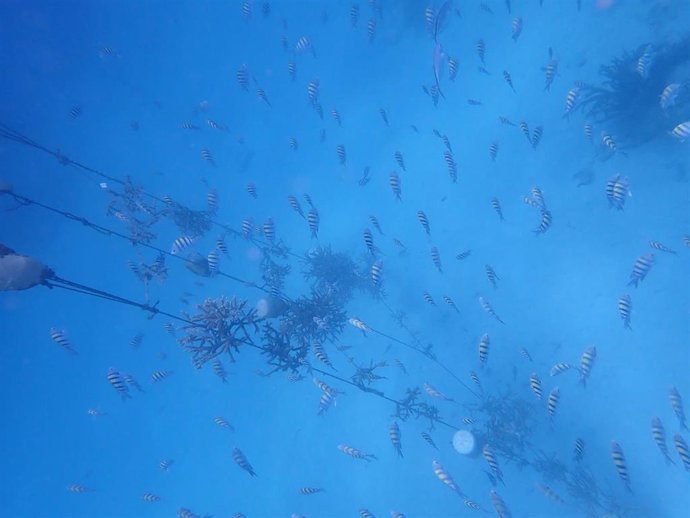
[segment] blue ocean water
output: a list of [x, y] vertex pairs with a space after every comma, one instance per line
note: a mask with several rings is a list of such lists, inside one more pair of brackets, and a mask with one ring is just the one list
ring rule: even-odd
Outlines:
[[[58, 276], [29, 290], [0, 292], [2, 341], [1, 516], [13, 517], [417, 517], [489, 515], [521, 517], [684, 517], [690, 507], [690, 434], [675, 414], [690, 411], [689, 203], [690, 7], [681, 1], [565, 0], [254, 2], [50, 2], [7, 0], [0, 5], [0, 60], [4, 76], [0, 107], [0, 186], [12, 185], [0, 198], [0, 244], [46, 263]], [[198, 306], [218, 304], [222, 297], [246, 302], [245, 309], [226, 315], [225, 323], [246, 319], [249, 345], [195, 362], [185, 341], [211, 331]], [[290, 367], [271, 373], [267, 350], [288, 342]], [[167, 273], [144, 284], [136, 273], [155, 264], [158, 250], [163, 250]], [[477, 444], [469, 456], [453, 449], [457, 429], [471, 432]], [[283, 313], [262, 320], [248, 311], [268, 296]], [[217, 255], [219, 273], [199, 276], [184, 266], [191, 253], [202, 270]], [[652, 437], [653, 418], [662, 421], [670, 464]], [[391, 423], [399, 426], [402, 457], [391, 442]], [[501, 478], [481, 452], [485, 444], [494, 452]], [[256, 477], [236, 463], [234, 448], [242, 452]], [[590, 372], [581, 357], [589, 347], [597, 348]], [[541, 400], [530, 387], [531, 374], [541, 379]], [[619, 306], [630, 296], [629, 330]], [[222, 360], [226, 383], [214, 372], [213, 359]], [[400, 181], [400, 201], [390, 186], [393, 171]], [[319, 218], [317, 233], [307, 223], [310, 208]], [[557, 362], [570, 364], [566, 373], [549, 375]], [[585, 440], [582, 459], [574, 459], [577, 438]], [[313, 353], [320, 342], [332, 368]], [[365, 246], [364, 230], [372, 232], [375, 250]], [[664, 107], [662, 91], [679, 85]], [[488, 356], [481, 362], [479, 348], [487, 336]], [[672, 386], [684, 401], [671, 405]], [[292, 208], [287, 196], [294, 196], [304, 215]], [[429, 234], [420, 223], [420, 210], [429, 222]]]

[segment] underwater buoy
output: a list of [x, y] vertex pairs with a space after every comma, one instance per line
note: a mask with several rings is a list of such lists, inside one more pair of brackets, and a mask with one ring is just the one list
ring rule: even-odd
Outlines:
[[0, 243], [0, 291], [12, 291], [25, 290], [44, 283], [48, 279], [54, 275], [51, 269], [47, 267], [39, 261], [33, 258], [16, 254], [13, 250]]
[[477, 443], [473, 434], [467, 430], [457, 430], [453, 436], [452, 441], [454, 449], [459, 453], [463, 455], [470, 456], [476, 455], [478, 451], [477, 448]]
[[260, 318], [274, 318], [283, 314], [287, 308], [287, 304], [281, 298], [270, 296], [259, 299], [256, 305], [257, 316]]

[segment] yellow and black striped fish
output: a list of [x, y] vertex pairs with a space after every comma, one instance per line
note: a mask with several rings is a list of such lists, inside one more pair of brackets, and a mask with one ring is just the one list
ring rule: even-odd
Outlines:
[[389, 426], [389, 437], [394, 448], [400, 457], [403, 457], [400, 429], [396, 421], [393, 421]]
[[490, 338], [487, 332], [481, 337], [478, 348], [479, 360], [483, 368], [483, 366], [487, 363], [490, 347]]
[[683, 437], [679, 434], [674, 434], [674, 445], [681, 459], [683, 465], [686, 471], [690, 472], [690, 450], [686, 442]]
[[679, 421], [680, 427], [685, 430], [688, 430], [685, 417], [682, 398], [677, 388], [674, 386], [669, 389], [668, 397], [673, 410]]
[[541, 381], [538, 376], [534, 371], [530, 376], [530, 386], [538, 400], [541, 400], [543, 393]]
[[639, 283], [644, 280], [655, 263], [655, 255], [652, 253], [647, 253], [642, 255], [635, 260], [628, 284], [637, 287]]
[[238, 466], [249, 474], [250, 476], [255, 477], [256, 473], [244, 454], [240, 449], [235, 447], [232, 451], [234, 461], [235, 461]]
[[554, 418], [558, 405], [560, 398], [560, 391], [558, 387], [554, 387], [550, 392], [547, 401], [547, 412], [551, 421]]
[[621, 447], [616, 441], [612, 441], [611, 446], [611, 455], [614, 466], [620, 478], [629, 492], [632, 492], [629, 474], [625, 456]]
[[618, 309], [620, 317], [623, 322], [624, 327], [631, 330], [631, 326], [630, 323], [631, 319], [632, 303], [630, 295], [624, 293], [618, 300]]
[[674, 464], [673, 460], [670, 458], [666, 442], [666, 436], [665, 429], [659, 417], [653, 417], [651, 424], [651, 432], [653, 439], [667, 462], [667, 463]]
[[490, 497], [495, 510], [499, 517], [500, 518], [511, 518], [512, 514], [503, 500], [500, 496], [495, 490], [491, 489], [490, 492]]
[[580, 382], [584, 386], [586, 386], [586, 383], [591, 373], [592, 368], [596, 359], [597, 351], [596, 346], [589, 346], [582, 354], [580, 364]]
[[463, 494], [450, 475], [442, 466], [437, 460], [432, 460], [432, 468], [435, 474], [439, 480], [459, 495], [463, 497]]

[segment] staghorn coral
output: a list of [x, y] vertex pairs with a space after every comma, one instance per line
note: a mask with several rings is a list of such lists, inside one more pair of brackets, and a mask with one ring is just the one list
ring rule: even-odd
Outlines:
[[258, 332], [258, 323], [255, 310], [247, 308], [247, 301], [222, 297], [217, 299], [208, 299], [198, 306], [198, 313], [191, 315], [185, 314], [186, 318], [195, 323], [181, 327], [184, 334], [178, 341], [179, 345], [185, 350], [191, 353], [193, 363], [199, 367], [210, 360], [224, 354], [228, 354], [231, 361], [235, 361], [234, 354], [239, 352], [241, 347], [246, 345], [255, 346], [250, 331]]

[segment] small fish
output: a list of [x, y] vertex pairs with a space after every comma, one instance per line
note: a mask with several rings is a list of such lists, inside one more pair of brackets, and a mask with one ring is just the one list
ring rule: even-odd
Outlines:
[[349, 13], [351, 26], [353, 27], [353, 28], [357, 26], [360, 11], [359, 4], [353, 4], [350, 9]]
[[394, 448], [399, 456], [403, 458], [400, 430], [397, 422], [393, 421], [389, 426], [389, 437]]
[[426, 432], [421, 432], [421, 435], [424, 440], [430, 445], [437, 450], [438, 450], [438, 448], [433, 440], [430, 435]]
[[591, 373], [597, 354], [597, 350], [595, 346], [590, 346], [582, 353], [579, 372], [580, 372], [580, 382], [584, 386], [586, 386], [586, 383]]
[[82, 110], [80, 106], [74, 106], [70, 109], [69, 113], [69, 117], [74, 120], [80, 116], [82, 112]]
[[632, 493], [630, 479], [625, 456], [621, 447], [616, 441], [612, 441], [611, 446], [611, 455], [614, 466], [625, 486], [628, 491]]
[[323, 348], [322, 344], [318, 341], [313, 341], [313, 350], [315, 357], [325, 365], [334, 370], [337, 370], [333, 366], [327, 354]]
[[215, 416], [213, 419], [214, 423], [218, 426], [222, 428], [225, 428], [233, 432], [235, 431], [234, 427], [224, 418], [220, 416]]
[[491, 266], [487, 264], [487, 265], [484, 266], [485, 272], [487, 278], [491, 283], [494, 288], [497, 288], [497, 284], [496, 281], [501, 279], [497, 276], [497, 275], [494, 270]]
[[236, 72], [236, 79], [241, 88], [246, 91], [248, 90], [249, 82], [249, 74], [248, 69], [246, 64], [241, 64], [238, 68]]
[[318, 234], [320, 221], [319, 211], [315, 208], [311, 208], [307, 213], [306, 218], [311, 234], [311, 238], [318, 238]]
[[123, 380], [121, 374], [115, 369], [111, 367], [107, 374], [107, 380], [115, 390], [119, 393], [123, 400], [130, 398], [129, 390], [127, 386]]
[[150, 493], [144, 493], [142, 496], [142, 500], [146, 502], [152, 502], [150, 503], [162, 501], [160, 497], [154, 494]]
[[535, 151], [541, 140], [543, 133], [543, 127], [541, 126], [537, 126], [533, 131], [530, 141], [531, 141], [532, 147]]
[[491, 205], [493, 209], [497, 214], [498, 215], [500, 220], [504, 222], [504, 218], [501, 205], [499, 200], [495, 197], [494, 196], [491, 200]]
[[468, 250], [461, 252], [456, 255], [456, 259], [461, 261], [467, 258], [471, 255], [471, 250]]
[[675, 105], [679, 94], [682, 88], [682, 85], [678, 83], [672, 83], [665, 87], [660, 96], [659, 102], [662, 110], [666, 110], [671, 107]]
[[163, 370], [157, 370], [159, 371], [154, 371], [151, 376], [151, 379], [153, 383], [159, 382], [168, 377], [173, 373], [171, 371]]
[[686, 471], [690, 472], [690, 449], [682, 435], [678, 434], [674, 434], [674, 445], [681, 459], [683, 465]]
[[374, 244], [374, 240], [373, 235], [370, 229], [366, 228], [363, 232], [363, 239], [368, 250], [371, 255], [376, 255], [378, 252], [378, 248]]
[[620, 317], [623, 322], [624, 327], [627, 329], [631, 329], [630, 323], [631, 319], [632, 303], [631, 298], [627, 293], [618, 299], [618, 309]]
[[499, 143], [496, 141], [494, 141], [490, 144], [489, 149], [489, 155], [492, 161], [495, 162], [499, 148]]
[[533, 231], [534, 234], [537, 235], [546, 233], [550, 228], [552, 224], [552, 213], [548, 210], [541, 210], [541, 220], [539, 226], [535, 229]]
[[550, 372], [550, 376], [552, 377], [563, 373], [571, 369], [571, 365], [568, 363], [562, 362], [558, 362], [551, 367]]
[[524, 121], [520, 121], [519, 126], [520, 131], [525, 135], [529, 143], [531, 144], [531, 139], [529, 127], [526, 121], [522, 120]]
[[287, 65], [287, 70], [290, 77], [293, 82], [296, 78], [296, 74], [297, 72], [296, 67], [296, 63], [293, 61], [289, 61]]
[[66, 333], [65, 332], [54, 327], [51, 327], [49, 331], [50, 337], [53, 341], [65, 350], [71, 354], [76, 355], [77, 351], [73, 347]]
[[564, 500], [557, 494], [548, 486], [541, 484], [536, 484], [537, 489], [550, 499], [560, 503], [564, 503]]
[[574, 445], [574, 457], [573, 457], [575, 461], [579, 461], [583, 459], [584, 453], [585, 443], [583, 439], [579, 438], [577, 438]]
[[558, 405], [560, 398], [560, 391], [558, 387], [554, 387], [550, 392], [547, 401], [547, 412], [551, 420], [554, 418]]
[[602, 143], [607, 149], [614, 153], [618, 152], [618, 147], [616, 142], [614, 138], [610, 135], [602, 131], [601, 133]]
[[520, 349], [520, 353], [527, 361], [531, 362], [533, 361], [531, 355], [527, 349], [528, 348], [523, 347]]
[[523, 27], [523, 20], [521, 16], [517, 16], [513, 18], [511, 25], [512, 35], [512, 39], [516, 42], [521, 34]]
[[453, 183], [457, 183], [457, 165], [454, 159], [452, 152], [448, 151], [444, 151], [444, 159], [446, 163], [449, 174]]
[[654, 62], [655, 54], [652, 45], [647, 45], [643, 50], [640, 56], [637, 61], [635, 69], [638, 74], [644, 79], [645, 79], [649, 76], [649, 72]]
[[626, 201], [631, 195], [628, 178], [617, 174], [608, 181], [606, 187], [606, 195], [610, 206], [614, 207], [618, 210], [623, 210]]
[[475, 50], [481, 61], [484, 66], [485, 63], [485, 57], [486, 47], [483, 39], [479, 39], [475, 45]]
[[511, 75], [508, 71], [504, 70], [503, 73], [503, 77], [505, 81], [511, 89], [515, 93], [515, 89], [513, 84]]
[[349, 318], [349, 323], [358, 329], [362, 330], [364, 332], [368, 331], [369, 327], [361, 320], [357, 318]]
[[594, 143], [593, 142], [593, 125], [590, 123], [586, 122], [583, 126], [583, 132], [585, 137], [590, 144]]
[[635, 260], [628, 284], [637, 287], [639, 283], [645, 279], [655, 262], [655, 257], [653, 253], [648, 253], [642, 255]]
[[422, 226], [426, 234], [430, 236], [430, 227], [428, 219], [424, 211], [420, 210], [418, 211], [417, 212], [417, 218], [420, 223]]
[[659, 449], [664, 457], [667, 463], [675, 464], [671, 458], [670, 458], [666, 442], [666, 436], [665, 429], [662, 422], [658, 417], [654, 417], [651, 422], [651, 433], [654, 441], [657, 445]]
[[369, 219], [372, 225], [376, 228], [378, 232], [382, 235], [384, 234], [382, 230], [379, 222], [377, 217], [373, 215], [369, 215]]
[[459, 313], [459, 310], [455, 303], [451, 297], [446, 295], [443, 295], [444, 302], [449, 306]]
[[247, 192], [253, 199], [257, 199], [258, 197], [256, 186], [254, 182], [248, 182], [245, 188]]
[[172, 459], [164, 459], [159, 462], [159, 468], [163, 471], [168, 471], [175, 461]]
[[478, 346], [478, 350], [479, 360], [483, 367], [487, 363], [490, 347], [490, 337], [486, 332], [481, 338]]
[[541, 400], [543, 392], [542, 389], [541, 381], [536, 373], [532, 373], [530, 376], [530, 386], [538, 400]]
[[545, 77], [545, 86], [544, 90], [549, 91], [552, 84], [558, 71], [558, 60], [551, 58], [544, 69]]
[[251, 465], [244, 454], [240, 449], [235, 447], [232, 451], [234, 460], [238, 466], [249, 474], [250, 476], [255, 477], [256, 475]]
[[485, 444], [482, 450], [482, 454], [490, 468], [491, 472], [496, 479], [502, 483], [503, 483], [502, 474], [499, 464], [494, 453], [489, 444]]
[[[479, 378], [475, 371], [469, 371], [469, 374], [470, 378], [475, 385], [481, 390], [482, 386]], [[487, 355], [488, 353], [488, 347], [487, 349]], [[488, 336], [487, 334], [487, 338], [488, 340]]]
[[380, 108], [379, 111], [379, 113], [386, 126], [389, 126], [389, 121], [387, 112], [384, 108]]
[[425, 382], [423, 385], [425, 392], [431, 397], [448, 401], [453, 401], [453, 399], [445, 395], [437, 389], [428, 383]]
[[450, 81], [454, 82], [457, 76], [458, 70], [459, 65], [457, 59], [449, 56], [447, 64], [448, 68], [448, 77]]
[[376, 20], [374, 19], [369, 19], [367, 23], [367, 31], [368, 39], [369, 43], [373, 43], [374, 40], [376, 35]]
[[309, 51], [316, 59], [316, 55], [314, 47], [309, 37], [305, 36], [300, 36], [294, 46], [295, 53], [300, 54], [304, 54]]
[[403, 154], [399, 151], [394, 152], [394, 158], [399, 167], [405, 172], [406, 170]]
[[212, 362], [212, 368], [214, 373], [220, 378], [223, 383], [227, 382], [226, 378], [227, 374], [224, 367], [222, 363], [219, 359], [214, 359]]
[[432, 261], [437, 269], [440, 273], [443, 273], [440, 256], [440, 254], [437, 247], [432, 247], [430, 253]]
[[576, 106], [581, 94], [581, 87], [575, 86], [568, 90], [566, 97], [565, 107], [565, 111], [563, 117], [568, 118], [571, 113]]
[[671, 131], [671, 135], [675, 138], [682, 143], [690, 136], [690, 120], [685, 122], [681, 123], [674, 127]]
[[94, 490], [80, 484], [72, 484], [66, 487], [69, 492], [76, 493], [80, 493], [93, 492]]
[[490, 497], [495, 510], [499, 517], [500, 518], [511, 518], [512, 514], [503, 500], [497, 492], [493, 488], [490, 491]]
[[660, 242], [656, 241], [650, 241], [649, 244], [650, 247], [660, 251], [672, 254], [677, 255], [677, 252]]
[[439, 480], [456, 493], [461, 496], [463, 496], [463, 494], [450, 475], [442, 466], [437, 460], [432, 460], [432, 468], [435, 474]]
[[338, 445], [338, 450], [347, 455], [353, 458], [361, 460], [365, 460], [368, 462], [371, 460], [378, 460], [376, 456], [372, 454], [366, 453], [360, 450], [345, 444]]
[[339, 111], [335, 108], [334, 107], [331, 111], [331, 115], [332, 117], [338, 125], [340, 127], [342, 127], [342, 120]]
[[176, 255], [193, 244], [197, 241], [197, 237], [187, 236], [180, 236], [174, 241], [171, 247], [171, 254]]
[[272, 218], [268, 218], [264, 224], [263, 223], [262, 229], [264, 236], [270, 244], [274, 242], [275, 236], [275, 226], [274, 222]]
[[324, 489], [320, 488], [310, 487], [303, 487], [298, 490], [298, 494], [304, 495], [308, 495], [315, 494], [320, 492], [324, 492]]
[[397, 201], [401, 201], [401, 186], [400, 179], [397, 173], [394, 171], [389, 174], [389, 184], [394, 194]]
[[484, 311], [501, 323], [505, 325], [505, 322], [499, 317], [490, 304], [484, 297], [480, 296], [478, 300], [480, 305]]
[[680, 427], [687, 431], [688, 429], [686, 422], [684, 411], [682, 398], [677, 388], [674, 386], [669, 389], [668, 397], [672, 408], [679, 421]]
[[336, 153], [338, 157], [340, 164], [344, 166], [346, 165], [346, 160], [347, 160], [345, 147], [341, 144], [340, 144], [336, 146]]

